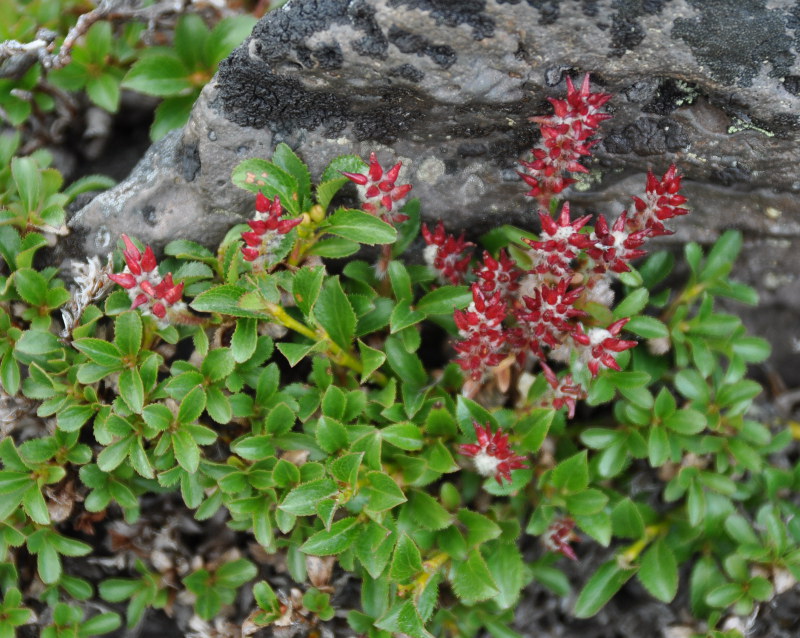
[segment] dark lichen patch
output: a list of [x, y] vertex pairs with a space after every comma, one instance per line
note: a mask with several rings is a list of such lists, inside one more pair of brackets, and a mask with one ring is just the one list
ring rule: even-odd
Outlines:
[[457, 153], [463, 158], [472, 157], [478, 157], [484, 155], [488, 152], [488, 148], [486, 144], [482, 142], [465, 142], [460, 144], [457, 149]]
[[664, 116], [668, 115], [678, 108], [691, 103], [696, 99], [699, 94], [697, 84], [689, 83], [671, 78], [662, 78], [658, 83], [658, 87], [650, 101], [642, 107], [643, 112]]
[[219, 65], [219, 97], [223, 112], [228, 119], [239, 125], [261, 129], [268, 126], [275, 132], [290, 132], [299, 127], [312, 129], [323, 125], [334, 134], [347, 125], [347, 112], [342, 99], [329, 92], [308, 90], [296, 78], [277, 75], [272, 73], [262, 65], [256, 65], [242, 48]]
[[793, 95], [800, 96], [800, 76], [796, 75], [788, 75], [783, 78], [782, 82], [784, 89]]
[[747, 185], [750, 181], [752, 177], [752, 173], [750, 169], [738, 163], [734, 164], [714, 170], [710, 174], [711, 181], [728, 187], [736, 185]]
[[363, 0], [352, 3], [348, 11], [350, 17], [355, 28], [365, 33], [364, 37], [352, 41], [352, 45], [355, 51], [364, 56], [380, 59], [387, 59], [388, 41], [375, 18], [376, 9]]
[[188, 144], [183, 146], [180, 152], [180, 161], [181, 173], [185, 182], [193, 182], [200, 170], [201, 164], [198, 144]]
[[389, 41], [403, 53], [429, 57], [434, 63], [443, 68], [448, 68], [456, 62], [457, 58], [456, 52], [452, 47], [445, 45], [439, 45], [435, 44], [423, 36], [402, 29], [396, 25], [392, 25], [389, 30], [388, 36]]
[[[540, 16], [539, 20], [540, 24], [547, 25], [555, 23], [558, 19], [560, 15], [560, 8], [561, 0], [526, 0], [527, 4], [533, 8], [538, 9]], [[509, 4], [514, 5], [518, 4], [523, 0], [496, 0], [497, 4]]]
[[771, 67], [770, 77], [782, 77], [788, 74], [796, 56], [792, 52], [793, 39], [787, 32], [784, 11], [766, 8], [766, 0], [687, 0], [698, 12], [696, 17], [675, 19], [671, 36], [688, 44], [698, 61], [708, 67], [713, 78], [726, 84], [746, 87], [751, 86], [766, 60]]
[[322, 128], [326, 136], [338, 135], [350, 125], [357, 140], [368, 140], [389, 144], [404, 136], [410, 135], [413, 127], [423, 116], [426, 102], [416, 93], [397, 86], [370, 94], [361, 94], [356, 98], [327, 91], [309, 90], [298, 79], [272, 73], [262, 65], [250, 59], [245, 50], [241, 49], [221, 63], [219, 71], [219, 105], [224, 116], [238, 125], [256, 128], [270, 128], [278, 137], [292, 134], [299, 129]]
[[463, 24], [471, 27], [474, 39], [479, 40], [493, 36], [495, 27], [494, 19], [485, 13], [486, 5], [486, 0], [389, 0], [388, 6], [394, 8], [403, 6], [409, 9], [419, 10], [430, 14], [438, 26], [457, 27]]
[[640, 21], [641, 16], [659, 14], [669, 0], [614, 0], [612, 7], [616, 10], [612, 17], [610, 50], [612, 56], [621, 56], [627, 51], [636, 48], [645, 39], [646, 33], [644, 28]]
[[667, 152], [675, 152], [685, 149], [689, 143], [689, 138], [681, 125], [677, 121], [667, 117], [661, 118], [654, 118], [645, 116], [620, 129], [612, 130], [600, 144], [607, 152], [615, 154], [623, 154], [634, 153], [638, 155], [655, 155]]
[[319, 68], [325, 70], [335, 70], [341, 68], [343, 64], [344, 58], [341, 48], [337, 42], [321, 45], [312, 49], [301, 45], [296, 46], [295, 50], [298, 59], [303, 66], [307, 68]]
[[425, 75], [421, 70], [410, 64], [403, 64], [389, 69], [388, 74], [391, 77], [399, 77], [412, 82], [417, 83], [424, 79]]
[[318, 66], [324, 69], [334, 69], [341, 65], [341, 51], [339, 43], [332, 43], [311, 49], [306, 44], [309, 37], [317, 33], [325, 31], [336, 25], [349, 25], [365, 35], [353, 40], [352, 45], [359, 54], [382, 59], [386, 57], [387, 41], [375, 18], [375, 9], [364, 0], [306, 0], [301, 2], [287, 4], [281, 10], [271, 13], [268, 19], [259, 21], [253, 32], [255, 54], [265, 61], [291, 60], [295, 57], [299, 57], [304, 66]]
[[143, 220], [147, 225], [152, 227], [156, 225], [158, 220], [155, 207], [151, 205], [147, 205], [138, 210]]

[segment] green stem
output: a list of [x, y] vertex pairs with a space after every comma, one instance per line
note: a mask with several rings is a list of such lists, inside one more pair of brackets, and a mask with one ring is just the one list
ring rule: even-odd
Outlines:
[[[331, 339], [327, 332], [322, 329], [315, 331], [288, 314], [284, 308], [275, 303], [267, 303], [265, 309], [270, 316], [282, 325], [314, 341], [324, 341], [331, 355], [331, 359], [338, 364], [351, 369], [362, 375], [364, 370], [362, 361], [343, 349]], [[388, 383], [388, 378], [380, 372], [376, 371], [372, 375], [374, 381], [383, 387]]]

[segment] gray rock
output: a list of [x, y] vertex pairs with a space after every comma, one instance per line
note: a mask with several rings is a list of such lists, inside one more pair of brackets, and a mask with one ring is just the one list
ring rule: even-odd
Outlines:
[[243, 158], [268, 157], [277, 142], [288, 142], [310, 165], [316, 176], [336, 154], [377, 152], [381, 161], [403, 160], [403, 179], [412, 182], [427, 221], [442, 218], [450, 228], [466, 228], [475, 235], [504, 222], [533, 226], [535, 210], [515, 172], [516, 162], [538, 138], [527, 117], [550, 112], [545, 96], [563, 93], [563, 77], [590, 72], [595, 86], [615, 95], [609, 106], [615, 117], [603, 126], [603, 142], [596, 147], [591, 177], [571, 199], [590, 210], [619, 211], [643, 188], [645, 170], [663, 171], [674, 161], [685, 176], [692, 214], [678, 223], [673, 242], [692, 238], [709, 243], [725, 228], [742, 228], [748, 242], [737, 274], [763, 292], [765, 306], [746, 317], [756, 332], [770, 333], [779, 353], [774, 360], [794, 383], [800, 382], [800, 366], [792, 366], [800, 341], [796, 318], [800, 308], [800, 206], [797, 194], [800, 190], [800, 5], [790, 0], [292, 0], [260, 21], [251, 36], [222, 65], [196, 105], [189, 125], [154, 146], [129, 179], [83, 208], [71, 221], [87, 253], [103, 253], [122, 231], [160, 247], [177, 236], [212, 244], [252, 209], [252, 198], [230, 184], [230, 170]]

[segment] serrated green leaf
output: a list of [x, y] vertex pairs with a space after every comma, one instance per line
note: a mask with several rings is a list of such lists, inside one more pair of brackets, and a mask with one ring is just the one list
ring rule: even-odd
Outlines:
[[299, 485], [288, 493], [281, 504], [279, 505], [279, 509], [297, 516], [310, 515], [315, 513], [317, 504], [322, 500], [333, 496], [338, 493], [338, 486], [330, 479], [326, 478], [316, 480]]
[[402, 491], [395, 481], [388, 475], [382, 472], [376, 471], [371, 471], [365, 476], [367, 483], [361, 488], [361, 493], [365, 495], [368, 500], [364, 507], [364, 510], [377, 513], [388, 510], [406, 501], [406, 498]]
[[342, 288], [338, 276], [329, 279], [324, 283], [313, 311], [315, 317], [333, 341], [344, 350], [349, 350], [355, 333], [356, 316]]
[[483, 557], [477, 549], [473, 549], [469, 554], [466, 560], [456, 563], [452, 571], [451, 583], [454, 591], [459, 598], [469, 602], [476, 602], [492, 598], [500, 593], [496, 583]]
[[325, 269], [321, 266], [314, 267], [304, 267], [296, 272], [293, 283], [293, 294], [298, 306], [305, 316], [309, 316], [320, 293], [325, 274]]
[[677, 593], [678, 581], [678, 571], [677, 562], [672, 551], [662, 538], [649, 547], [643, 556], [637, 576], [646, 589], [656, 598], [664, 602], [671, 602]]
[[329, 530], [322, 530], [312, 535], [300, 548], [303, 553], [319, 556], [324, 556], [340, 554], [349, 548], [358, 535], [360, 526], [356, 517], [348, 517], [334, 523]]
[[397, 543], [389, 570], [389, 577], [396, 582], [402, 583], [410, 580], [416, 576], [422, 569], [422, 563], [420, 551], [412, 539], [407, 534], [402, 534]]

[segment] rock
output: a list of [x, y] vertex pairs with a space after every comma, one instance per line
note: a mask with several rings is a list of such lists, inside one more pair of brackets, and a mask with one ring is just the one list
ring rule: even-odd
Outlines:
[[122, 231], [160, 247], [177, 236], [212, 244], [252, 209], [252, 198], [229, 183], [230, 171], [241, 159], [269, 156], [277, 142], [288, 142], [309, 164], [316, 176], [336, 154], [377, 152], [384, 163], [399, 158], [429, 221], [442, 218], [450, 229], [465, 228], [476, 235], [504, 222], [533, 226], [533, 205], [514, 170], [538, 136], [528, 117], [549, 112], [547, 96], [564, 93], [563, 77], [590, 72], [595, 86], [615, 95], [609, 106], [615, 117], [604, 124], [590, 177], [572, 199], [591, 210], [620, 211], [643, 187], [645, 170], [663, 171], [674, 161], [685, 176], [693, 214], [673, 226], [679, 229], [672, 242], [691, 238], [710, 243], [724, 228], [741, 228], [747, 245], [737, 274], [762, 291], [766, 306], [746, 317], [756, 332], [772, 331], [779, 354], [775, 360], [795, 383], [800, 382], [800, 366], [789, 366], [800, 339], [793, 316], [800, 311], [800, 199], [800, 63], [800, 7], [790, 0], [581, 0], [292, 0], [260, 21], [249, 39], [226, 60], [195, 106], [189, 125], [153, 146], [129, 179], [80, 210], [71, 221], [86, 253], [105, 253]]

